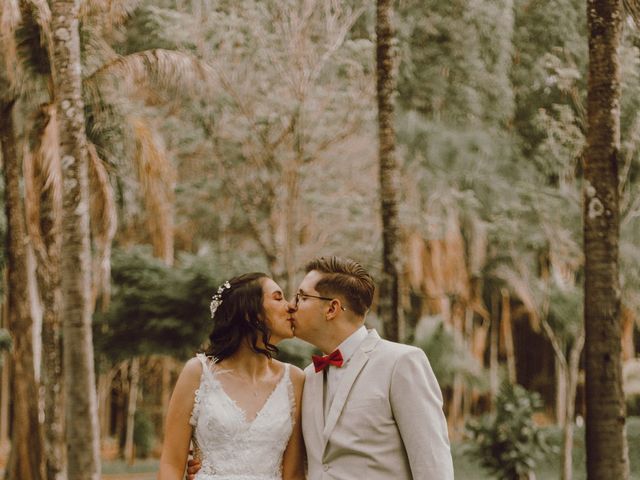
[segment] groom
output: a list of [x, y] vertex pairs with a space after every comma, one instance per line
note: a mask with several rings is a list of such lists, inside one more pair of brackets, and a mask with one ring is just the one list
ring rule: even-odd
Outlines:
[[306, 267], [307, 272], [296, 295], [294, 322], [296, 336], [313, 344], [328, 355], [317, 359], [305, 369], [306, 378], [302, 402], [302, 425], [308, 460], [308, 476], [310, 480], [330, 479], [351, 480], [361, 478], [368, 480], [453, 480], [454, 476], [445, 417], [442, 408], [442, 396], [436, 379], [423, 351], [414, 347], [382, 340], [375, 330], [367, 331], [364, 325], [365, 316], [372, 302], [375, 287], [372, 278], [361, 265], [352, 260], [335, 257], [321, 257], [310, 262]]
[[[352, 260], [335, 257], [320, 257], [306, 265], [306, 274], [296, 294], [292, 308], [296, 336], [316, 346], [328, 355], [313, 358], [314, 362], [305, 369], [306, 377], [302, 401], [302, 426], [308, 460], [308, 479], [316, 480], [453, 480], [454, 476], [446, 423], [442, 408], [442, 396], [436, 379], [424, 353], [418, 348], [382, 340], [375, 330], [367, 331], [364, 325], [365, 316], [371, 305], [375, 288], [372, 278], [361, 265]], [[190, 466], [189, 473], [195, 473], [197, 467]]]

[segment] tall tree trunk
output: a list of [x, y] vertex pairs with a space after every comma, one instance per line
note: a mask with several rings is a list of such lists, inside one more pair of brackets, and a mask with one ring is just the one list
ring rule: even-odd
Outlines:
[[[52, 230], [43, 225], [48, 231], [43, 231], [48, 249], [48, 260], [46, 266], [40, 259], [37, 271], [38, 283], [43, 305], [42, 346], [42, 375], [44, 388], [45, 414], [45, 433], [46, 469], [48, 480], [56, 480], [66, 477], [65, 425], [64, 411], [65, 405], [64, 399], [62, 329], [60, 314], [62, 307], [62, 295], [60, 273], [60, 251], [61, 245], [59, 228]], [[43, 223], [50, 220], [56, 222], [53, 217], [47, 218], [45, 214], [49, 207], [44, 207], [42, 213]], [[49, 203], [49, 199], [43, 202], [43, 206]]]
[[400, 300], [399, 218], [398, 217], [398, 193], [400, 176], [395, 153], [394, 97], [396, 90], [395, 54], [393, 44], [395, 32], [392, 21], [393, 9], [393, 0], [377, 0], [376, 40], [377, 44], [377, 81], [380, 191], [383, 245], [383, 271], [381, 276], [379, 306], [381, 316], [384, 322], [384, 333], [387, 338], [394, 341], [401, 340], [404, 335], [403, 328], [403, 318]]
[[140, 361], [139, 357], [134, 357], [131, 361], [130, 367], [128, 401], [127, 411], [126, 432], [125, 446], [124, 449], [125, 459], [129, 465], [133, 465], [135, 458], [134, 438], [135, 420], [138, 393]]
[[490, 386], [490, 390], [492, 406], [495, 405], [495, 400], [497, 396], [499, 388], [499, 366], [498, 362], [499, 336], [499, 300], [497, 291], [493, 291], [491, 294], [491, 309], [490, 338], [489, 366]]
[[7, 479], [22, 479], [39, 480], [44, 478], [44, 463], [42, 430], [38, 418], [38, 391], [35, 381], [35, 374], [33, 354], [33, 321], [30, 310], [27, 266], [26, 231], [20, 186], [20, 166], [17, 153], [13, 119], [14, 100], [0, 106], [0, 140], [4, 167], [5, 187], [5, 208], [8, 225], [8, 246], [7, 250], [9, 327], [14, 341], [13, 350], [13, 414], [11, 451], [5, 475]]
[[556, 395], [555, 402], [556, 422], [559, 427], [564, 428], [565, 426], [567, 408], [568, 404], [571, 400], [567, 397], [568, 391], [568, 366], [564, 358], [560, 359], [555, 355], [554, 361], [556, 381]]
[[[0, 389], [0, 452], [7, 445], [9, 445], [9, 415], [10, 391], [11, 385], [10, 381], [11, 357], [9, 352], [3, 352], [2, 370]], [[8, 329], [9, 313], [9, 306], [6, 295], [2, 304], [2, 320], [1, 325], [3, 329]], [[4, 292], [8, 292], [8, 273], [5, 268], [3, 279], [2, 287]]]
[[54, 34], [54, 48], [52, 72], [58, 119], [60, 127], [60, 151], [64, 181], [63, 212], [62, 290], [63, 294], [63, 342], [66, 407], [66, 429], [69, 480], [99, 479], [100, 475], [99, 436], [91, 322], [91, 259], [89, 232], [88, 163], [83, 101], [81, 91], [81, 68], [78, 12], [80, 3], [76, 0], [52, 0], [52, 30]]
[[586, 381], [586, 426], [587, 472], [589, 480], [612, 479], [626, 480], [629, 476], [629, 468], [625, 426], [625, 409], [621, 373], [621, 342], [619, 265], [619, 200], [618, 159], [620, 143], [620, 69], [619, 50], [623, 15], [620, 0], [587, 0], [589, 37], [588, 120], [587, 143], [584, 160], [583, 216], [584, 220], [585, 286], [584, 306], [586, 339], [585, 349]]
[[101, 440], [105, 440], [109, 436], [110, 418], [110, 396], [113, 376], [112, 375], [112, 370], [100, 373], [98, 376], [98, 387], [97, 391], [98, 401], [99, 423], [101, 436]]
[[[171, 375], [173, 368], [173, 363], [171, 357], [166, 356], [162, 356], [161, 362], [162, 368], [162, 376], [161, 383], [162, 387], [161, 392], [161, 417], [163, 420], [166, 416], [170, 399], [171, 391]], [[163, 435], [164, 433], [164, 426], [163, 428]]]
[[501, 289], [502, 302], [501, 311], [501, 326], [504, 339], [508, 371], [508, 377], [511, 384], [517, 384], [517, 378], [516, 361], [512, 325], [509, 290], [505, 289]]
[[574, 439], [574, 426], [575, 400], [579, 373], [580, 359], [584, 344], [585, 337], [583, 328], [580, 334], [574, 343], [570, 350], [567, 371], [567, 400], [563, 432], [563, 442], [561, 459], [563, 467], [561, 480], [572, 480], [573, 468], [572, 456]]
[[[32, 194], [39, 196], [39, 212], [37, 226], [33, 220], [29, 225], [39, 230], [30, 237], [38, 237], [42, 239], [34, 249], [38, 264], [36, 271], [37, 282], [43, 305], [42, 332], [42, 381], [44, 388], [44, 402], [45, 418], [44, 427], [47, 479], [52, 480], [66, 478], [66, 456], [64, 432], [64, 411], [62, 329], [61, 320], [62, 296], [60, 270], [61, 266], [62, 222], [62, 189], [58, 179], [63, 175], [60, 170], [59, 157], [54, 154], [55, 158], [49, 165], [44, 165], [46, 152], [40, 151], [47, 146], [41, 144], [29, 163], [33, 170], [28, 172], [25, 163], [25, 177], [30, 176], [34, 181]], [[47, 105], [43, 112], [46, 124], [43, 137], [47, 129], [52, 129], [57, 133], [54, 105]], [[53, 174], [48, 178], [47, 172]]]

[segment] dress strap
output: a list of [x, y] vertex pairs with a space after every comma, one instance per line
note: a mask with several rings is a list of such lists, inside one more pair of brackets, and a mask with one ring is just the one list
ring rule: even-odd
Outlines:
[[199, 353], [195, 355], [202, 365], [202, 370], [199, 385], [194, 394], [194, 405], [190, 417], [190, 424], [195, 427], [198, 419], [202, 398], [206, 391], [212, 388], [216, 383], [213, 370], [213, 364], [215, 364], [215, 359], [212, 360], [203, 353]]
[[290, 363], [285, 363], [285, 370], [284, 374], [286, 378], [285, 377], [285, 382], [290, 409], [290, 413], [292, 424], [295, 424], [295, 417], [296, 409], [295, 394], [292, 380], [290, 374]]

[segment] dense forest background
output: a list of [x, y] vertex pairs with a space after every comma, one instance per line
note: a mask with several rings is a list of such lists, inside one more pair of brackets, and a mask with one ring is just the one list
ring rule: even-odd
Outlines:
[[[201, 347], [209, 332], [208, 302], [217, 285], [236, 274], [255, 270], [269, 272], [290, 296], [303, 276], [303, 265], [314, 256], [335, 254], [357, 259], [379, 279], [383, 272], [377, 148], [375, 4], [351, 0], [200, 0], [84, 1], [80, 11], [81, 73], [89, 167], [94, 366], [103, 458], [157, 455], [170, 391], [184, 361]], [[588, 34], [585, 3], [573, 0], [477, 0], [471, 1], [401, 0], [395, 8], [396, 150], [398, 165], [400, 295], [403, 318], [402, 340], [425, 349], [443, 390], [450, 435], [455, 444], [470, 442], [469, 422], [496, 411], [513, 384], [540, 395], [535, 427], [555, 425], [558, 445], [567, 445], [585, 415], [583, 293], [582, 196], [587, 123]], [[0, 102], [5, 115], [11, 115], [23, 194], [28, 275], [24, 297], [31, 313], [36, 390], [48, 398], [51, 374], [47, 343], [61, 340], [47, 335], [47, 313], [60, 279], [55, 272], [55, 213], [66, 184], [61, 181], [57, 133], [61, 120], [55, 110], [50, 43], [58, 31], [45, 29], [43, 2], [10, 0], [1, 6]], [[621, 83], [619, 175], [620, 215], [620, 284], [624, 386], [628, 415], [640, 415], [640, 237], [640, 30], [625, 16], [620, 50]], [[12, 394], [22, 379], [6, 353], [0, 392], [0, 441], [7, 453], [16, 409]], [[305, 366], [313, 348], [294, 339], [281, 345], [281, 358]], [[376, 304], [368, 319], [369, 326], [384, 329]], [[41, 418], [50, 404], [41, 400]]]

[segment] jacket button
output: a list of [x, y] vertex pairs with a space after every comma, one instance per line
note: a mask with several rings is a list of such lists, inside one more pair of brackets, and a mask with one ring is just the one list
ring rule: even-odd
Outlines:
[[329, 465], [325, 464], [323, 465], [323, 469], [325, 472], [329, 470]]

